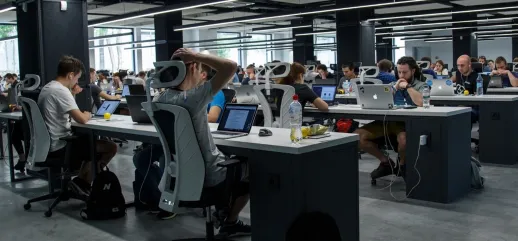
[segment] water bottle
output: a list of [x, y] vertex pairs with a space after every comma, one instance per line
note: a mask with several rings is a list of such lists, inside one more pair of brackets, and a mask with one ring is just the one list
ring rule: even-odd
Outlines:
[[483, 80], [480, 73], [479, 72], [476, 82], [476, 95], [478, 96], [482, 96], [483, 94]]
[[350, 84], [349, 80], [345, 80], [342, 85], [343, 89], [344, 89], [344, 93], [345, 95], [349, 95], [350, 91]]
[[294, 95], [293, 97], [293, 101], [290, 105], [289, 107], [290, 125], [291, 132], [290, 134], [290, 138], [293, 144], [297, 144], [301, 141], [302, 137], [302, 133], [301, 129], [302, 123], [302, 107], [298, 100], [298, 95]]
[[110, 95], [115, 96], [115, 89], [113, 85], [110, 87]]
[[430, 87], [426, 86], [425, 87], [422, 92], [423, 100], [423, 107], [426, 109], [430, 108]]

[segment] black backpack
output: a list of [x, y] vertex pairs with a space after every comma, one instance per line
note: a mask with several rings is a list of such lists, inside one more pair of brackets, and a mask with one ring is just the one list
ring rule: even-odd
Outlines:
[[124, 196], [123, 196], [120, 183], [116, 175], [106, 167], [104, 168], [106, 169], [97, 174], [92, 186], [92, 190], [89, 198], [87, 201], [87, 208], [82, 210], [80, 215], [83, 219], [94, 220], [103, 220], [120, 218], [126, 216], [126, 208]]

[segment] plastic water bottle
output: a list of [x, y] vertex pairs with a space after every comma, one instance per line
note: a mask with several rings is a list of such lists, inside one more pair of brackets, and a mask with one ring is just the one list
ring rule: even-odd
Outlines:
[[298, 100], [298, 95], [294, 95], [293, 97], [293, 101], [290, 105], [289, 107], [290, 125], [291, 132], [290, 134], [290, 138], [293, 144], [297, 144], [301, 141], [302, 137], [302, 133], [301, 129], [302, 123], [302, 107]]
[[350, 91], [350, 84], [349, 80], [345, 80], [342, 85], [343, 89], [344, 89], [344, 93], [345, 95], [349, 95]]
[[476, 95], [478, 96], [482, 96], [483, 94], [483, 80], [480, 73], [479, 72], [476, 82]]
[[110, 95], [115, 96], [115, 89], [113, 85], [110, 87]]
[[423, 100], [423, 107], [426, 109], [430, 108], [430, 87], [426, 86], [425, 87], [422, 92]]

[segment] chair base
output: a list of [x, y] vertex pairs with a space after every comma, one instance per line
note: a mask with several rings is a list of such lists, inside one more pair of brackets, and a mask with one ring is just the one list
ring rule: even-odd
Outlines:
[[47, 210], [44, 214], [47, 218], [52, 216], [52, 210], [62, 201], [67, 201], [72, 198], [73, 199], [81, 200], [82, 201], [86, 201], [84, 197], [79, 197], [69, 190], [65, 183], [61, 183], [66, 187], [63, 187], [60, 191], [56, 191], [39, 197], [33, 198], [27, 201], [28, 202], [24, 205], [24, 209], [27, 210], [31, 209], [31, 203], [42, 201], [44, 201], [54, 199], [54, 200]]

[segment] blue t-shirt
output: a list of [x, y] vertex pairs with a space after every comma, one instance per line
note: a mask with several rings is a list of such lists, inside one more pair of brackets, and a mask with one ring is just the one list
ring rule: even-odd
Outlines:
[[[501, 76], [502, 82], [503, 87], [513, 87], [511, 83], [508, 75], [506, 74]], [[512, 73], [514, 77], [518, 78], [518, 73], [516, 72], [510, 72]]]
[[220, 107], [221, 111], [217, 121], [219, 123], [220, 120], [225, 106], [225, 96], [222, 90], [220, 90], [213, 98], [212, 102], [209, 103], [207, 109], [207, 113], [209, 112], [211, 107], [216, 106]]
[[423, 69], [422, 72], [424, 74], [432, 75], [433, 77], [433, 79], [437, 79], [437, 74], [431, 69]]
[[395, 76], [387, 72], [380, 72], [377, 78], [377, 79], [381, 80], [383, 84], [389, 84], [393, 82], [396, 82], [396, 80]]

